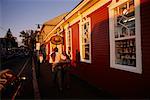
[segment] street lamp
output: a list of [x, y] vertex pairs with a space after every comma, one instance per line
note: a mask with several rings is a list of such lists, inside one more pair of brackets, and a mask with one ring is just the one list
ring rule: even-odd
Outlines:
[[37, 42], [42, 43], [43, 41], [43, 36], [41, 35], [41, 31], [40, 24], [37, 24], [37, 31], [36, 40]]
[[36, 37], [36, 50], [38, 50], [39, 52], [41, 43], [41, 39], [40, 36], [41, 38], [40, 34], [41, 36], [40, 31], [40, 26], [41, 25], [37, 24]]
[[42, 27], [39, 27], [41, 26], [45, 27], [43, 26], [57, 26], [53, 24], [36, 24], [37, 26], [37, 30], [38, 34], [37, 32], [38, 36], [38, 42], [42, 44], [43, 40], [43, 35], [41, 33]]

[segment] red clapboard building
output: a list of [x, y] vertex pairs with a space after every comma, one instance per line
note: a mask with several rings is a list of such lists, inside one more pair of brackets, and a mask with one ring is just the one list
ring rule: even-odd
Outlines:
[[[120, 97], [142, 97], [146, 98], [150, 97], [150, 51], [150, 36], [149, 32], [150, 24], [150, 16], [149, 12], [150, 8], [150, 0], [82, 0], [77, 6], [64, 17], [62, 19], [53, 29], [44, 36], [44, 44], [47, 44], [48, 55], [51, 53], [53, 48], [57, 46], [59, 49], [59, 53], [65, 50], [72, 60], [72, 65], [79, 68], [73, 72], [80, 78], [86, 81], [90, 84], [98, 88], [103, 89], [107, 91], [113, 95]], [[56, 45], [51, 43], [51, 37], [55, 36], [57, 35], [63, 38], [63, 43], [58, 44]], [[80, 53], [80, 63], [76, 64], [78, 62], [77, 57]], [[57, 38], [56, 40], [61, 41]], [[76, 53], [79, 52], [79, 54]]]

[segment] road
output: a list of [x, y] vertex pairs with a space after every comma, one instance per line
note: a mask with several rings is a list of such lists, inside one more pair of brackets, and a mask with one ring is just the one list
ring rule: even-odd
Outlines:
[[28, 79], [20, 86], [22, 87], [18, 90], [20, 91], [16, 96], [15, 98], [18, 99], [23, 99], [21, 98], [26, 99], [32, 99], [34, 98], [34, 94], [32, 82], [32, 62], [31, 57], [13, 57], [13, 58], [7, 61], [1, 65], [1, 70], [6, 69], [7, 69], [7, 68], [12, 70], [12, 71], [16, 73], [17, 76], [24, 76]]
[[2, 65], [2, 69], [7, 68], [11, 69], [12, 70], [18, 75], [27, 77], [27, 81], [23, 84], [20, 90], [21, 91], [19, 95], [18, 95], [13, 99], [11, 100], [18, 99], [29, 99], [33, 100], [33, 99], [37, 100], [42, 99], [64, 99], [62, 98], [71, 99], [75, 98], [80, 99], [80, 98], [83, 99], [91, 98], [98, 99], [109, 98], [109, 99], [116, 98], [107, 92], [101, 89], [98, 89], [92, 86], [86, 82], [82, 80], [78, 77], [72, 74], [70, 76], [70, 86], [69, 88], [65, 87], [64, 88], [63, 92], [58, 91], [57, 85], [54, 84], [52, 80], [52, 73], [50, 69], [51, 67], [49, 63], [47, 62], [40, 64], [40, 71], [39, 78], [36, 79], [35, 74], [34, 68], [37, 68], [32, 61], [31, 57], [22, 58], [18, 57], [20, 58], [14, 58], [10, 60], [6, 63]]

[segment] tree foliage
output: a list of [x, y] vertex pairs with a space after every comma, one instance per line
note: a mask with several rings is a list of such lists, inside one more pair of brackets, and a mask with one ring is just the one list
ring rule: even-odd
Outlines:
[[29, 44], [29, 42], [30, 36], [29, 38], [30, 34], [27, 30], [26, 33], [24, 30], [20, 32], [20, 37], [22, 37], [22, 43], [26, 46], [30, 45]]
[[18, 44], [16, 40], [17, 40], [17, 38], [13, 36], [11, 30], [9, 28], [5, 36], [7, 43], [7, 47], [10, 48], [14, 47], [18, 47]]
[[34, 31], [32, 30], [28, 30], [24, 31], [24, 30], [20, 32], [20, 37], [22, 38], [22, 42], [23, 44], [31, 49], [35, 48], [33, 47], [35, 43], [35, 36], [36, 36]]

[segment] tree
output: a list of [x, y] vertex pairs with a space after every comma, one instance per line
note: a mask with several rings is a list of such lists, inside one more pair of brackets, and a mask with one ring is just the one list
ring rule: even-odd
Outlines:
[[22, 37], [22, 43], [26, 46], [32, 50], [34, 50], [34, 46], [35, 42], [36, 32], [35, 32], [32, 30], [28, 30], [24, 31], [24, 30], [20, 32], [20, 37]]
[[29, 46], [29, 41], [28, 43], [29, 39], [29, 32], [27, 31], [25, 32], [24, 30], [20, 32], [20, 37], [22, 37], [22, 42], [25, 46]]
[[18, 47], [18, 43], [16, 42], [17, 38], [13, 36], [11, 31], [10, 28], [9, 28], [5, 36], [6, 40], [7, 47], [6, 45], [7, 48]]
[[13, 36], [12, 37], [12, 33], [10, 29], [11, 28], [9, 28], [6, 34], [5, 38], [11, 39]]

